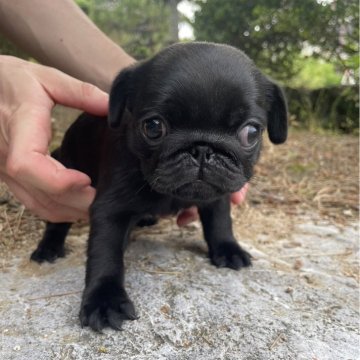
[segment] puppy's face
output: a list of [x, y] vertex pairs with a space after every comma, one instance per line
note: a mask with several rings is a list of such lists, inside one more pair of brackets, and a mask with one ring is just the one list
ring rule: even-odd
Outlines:
[[150, 60], [121, 72], [114, 83], [110, 97], [110, 109], [109, 120], [112, 127], [122, 126], [126, 132], [129, 149], [138, 157], [144, 177], [155, 191], [189, 201], [208, 201], [239, 189], [251, 178], [253, 166], [259, 157], [263, 130], [268, 127], [270, 138], [275, 144], [285, 141], [287, 128], [286, 113], [286, 105], [280, 89], [261, 74], [250, 60], [240, 51], [228, 46], [202, 43], [191, 43], [169, 47]]

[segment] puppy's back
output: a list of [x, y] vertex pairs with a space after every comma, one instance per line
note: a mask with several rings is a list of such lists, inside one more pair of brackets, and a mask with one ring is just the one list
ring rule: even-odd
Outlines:
[[77, 119], [69, 128], [65, 134], [60, 148], [56, 152], [56, 158], [66, 167], [78, 170], [87, 174], [92, 179], [92, 186], [97, 186], [98, 170], [105, 137], [105, 134], [107, 130], [107, 118], [91, 115], [87, 113], [82, 113]]

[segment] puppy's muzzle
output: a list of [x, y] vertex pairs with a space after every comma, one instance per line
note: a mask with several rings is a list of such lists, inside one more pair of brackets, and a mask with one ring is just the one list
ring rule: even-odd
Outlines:
[[149, 182], [153, 189], [161, 193], [172, 195], [178, 198], [189, 201], [204, 201], [216, 198], [230, 192], [238, 190], [243, 184], [241, 173], [237, 162], [235, 158], [225, 147], [221, 147], [218, 143], [198, 141], [187, 144], [172, 151], [160, 160], [156, 171], [153, 178]]

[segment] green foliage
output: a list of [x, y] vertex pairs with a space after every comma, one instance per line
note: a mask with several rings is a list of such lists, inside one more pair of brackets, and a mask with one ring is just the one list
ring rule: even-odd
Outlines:
[[[76, 0], [76, 2], [85, 13], [95, 22], [97, 26], [131, 55], [140, 60], [152, 56], [162, 48], [170, 43], [169, 27], [170, 15], [169, 1], [165, 0], [123, 0], [119, 1], [107, 0]], [[22, 51], [0, 34], [0, 54], [5, 54], [20, 57], [25, 59], [29, 59], [28, 55]]]
[[286, 93], [289, 105], [289, 112], [295, 120], [295, 123], [311, 130], [315, 130], [319, 128], [335, 131], [340, 131], [346, 133], [357, 133], [359, 130], [359, 95], [357, 86], [334, 86], [332, 87], [324, 88], [313, 90], [286, 88]]
[[89, 14], [90, 10], [91, 7], [95, 6], [95, 1], [93, 0], [75, 0], [75, 1], [80, 8], [87, 14]]
[[150, 57], [169, 43], [169, 8], [164, 0], [123, 0], [119, 1], [103, 0], [77, 0], [77, 2], [84, 12], [95, 22], [97, 26], [130, 54], [139, 60]]
[[25, 59], [29, 59], [29, 58], [28, 54], [23, 51], [16, 46], [1, 34], [0, 35], [0, 54], [3, 55], [9, 55], [19, 57]]
[[350, 59], [358, 53], [359, 17], [358, 2], [354, 0], [340, 0], [333, 3], [317, 0], [259, 0], [255, 1], [241, 0], [192, 0], [200, 7], [195, 16], [194, 27], [196, 39], [227, 43], [242, 49], [266, 72], [277, 78], [286, 81], [297, 73], [296, 62], [304, 46], [313, 50], [313, 55], [327, 59], [343, 69], [350, 66], [352, 62], [346, 63], [346, 59]]
[[299, 70], [297, 74], [288, 82], [290, 86], [297, 88], [303, 88], [314, 89], [331, 86], [340, 85], [341, 79], [341, 75], [336, 71], [336, 67], [334, 63], [327, 62], [321, 59], [313, 58], [301, 58], [296, 61], [296, 66]]

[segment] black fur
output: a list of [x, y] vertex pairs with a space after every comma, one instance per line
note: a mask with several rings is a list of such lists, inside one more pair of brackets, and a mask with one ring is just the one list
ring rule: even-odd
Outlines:
[[[105, 118], [82, 114], [66, 133], [61, 148], [53, 155], [65, 165], [84, 172], [90, 176], [98, 192], [90, 210], [90, 230], [85, 288], [80, 313], [81, 324], [98, 331], [107, 326], [120, 330], [123, 320], [136, 318], [135, 310], [124, 288], [124, 256], [129, 232], [141, 219], [176, 213], [181, 209], [194, 205], [198, 207], [211, 262], [218, 267], [237, 269], [251, 265], [250, 255], [239, 246], [233, 234], [230, 213], [230, 193], [239, 190], [251, 177], [261, 149], [261, 131], [267, 127], [271, 142], [282, 143], [287, 139], [286, 103], [280, 88], [261, 74], [250, 59], [242, 52], [229, 46], [206, 43], [190, 43], [171, 46], [149, 60], [126, 69], [115, 79], [111, 92], [108, 125]], [[38, 262], [51, 261], [64, 255], [64, 241], [71, 224], [48, 224], [44, 237], [31, 258]], [[143, 135], [146, 119], [153, 124], [154, 119], [161, 121], [166, 132], [164, 137], [155, 140]]]

